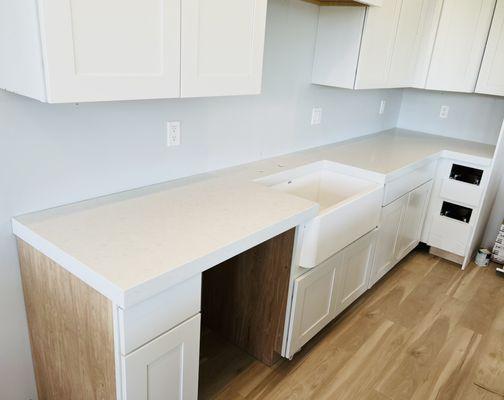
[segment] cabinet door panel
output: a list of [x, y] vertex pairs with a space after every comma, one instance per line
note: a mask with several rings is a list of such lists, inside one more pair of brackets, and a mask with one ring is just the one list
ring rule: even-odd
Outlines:
[[404, 215], [399, 235], [398, 244], [395, 253], [395, 257], [398, 261], [401, 259], [414, 249], [420, 241], [424, 221], [427, 207], [430, 196], [432, 185], [432, 181], [416, 189], [409, 194], [407, 206]]
[[200, 315], [198, 315], [149, 343], [127, 356], [123, 357], [123, 400], [196, 400], [198, 391], [199, 348], [200, 328]]
[[401, 8], [402, 0], [384, 0], [382, 7], [371, 7], [367, 8], [364, 28], [355, 88], [361, 89], [384, 88], [388, 86], [388, 78], [396, 37], [398, 21]]
[[141, 99], [178, 97], [180, 78], [180, 0], [146, 0], [142, 1], [130, 0], [40, 0], [40, 16], [43, 35], [44, 60], [47, 76], [48, 102], [72, 102]]
[[264, 41], [267, 4], [267, 0], [182, 0], [182, 97], [235, 95], [244, 94], [256, 94], [261, 92]]
[[498, 0], [486, 49], [479, 77], [476, 92], [481, 93], [504, 96], [504, 0]]
[[337, 289], [338, 290], [336, 312], [338, 313], [342, 311], [351, 304], [368, 289], [369, 274], [371, 269], [372, 260], [375, 247], [375, 232], [372, 232], [352, 244], [343, 250], [342, 257], [340, 280]]
[[474, 92], [495, 5], [495, 0], [445, 0], [439, 26], [427, 82], [427, 89], [466, 92]]
[[300, 277], [295, 281], [291, 348], [292, 348], [291, 354], [295, 353], [299, 349], [328, 323], [334, 318], [336, 285], [339, 268], [341, 264], [341, 255], [337, 254]]
[[371, 286], [375, 283], [395, 265], [396, 261], [395, 256], [400, 228], [409, 195], [405, 195], [382, 209], [381, 223], [378, 229], [376, 247], [371, 280]]
[[404, 0], [402, 5], [397, 32], [397, 36], [392, 58], [389, 76], [389, 87], [424, 87], [434, 44], [436, 33], [442, 6], [442, 0]]

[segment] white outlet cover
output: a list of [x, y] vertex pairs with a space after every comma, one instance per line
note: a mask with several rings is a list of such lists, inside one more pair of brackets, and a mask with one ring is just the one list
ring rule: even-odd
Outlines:
[[180, 139], [181, 133], [180, 131], [181, 125], [180, 121], [171, 121], [167, 123], [167, 139], [166, 144], [168, 147], [175, 146], [179, 146], [180, 144]]
[[316, 107], [312, 109], [311, 125], [320, 125], [322, 121], [322, 108], [318, 108]]
[[380, 115], [384, 114], [386, 108], [386, 104], [387, 104], [386, 100], [381, 100], [379, 112]]
[[441, 106], [439, 117], [443, 119], [449, 118], [448, 117], [450, 109], [450, 107], [445, 105], [446, 106]]

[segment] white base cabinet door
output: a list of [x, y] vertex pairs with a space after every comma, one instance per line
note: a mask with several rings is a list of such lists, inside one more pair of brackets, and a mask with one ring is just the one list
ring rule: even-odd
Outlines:
[[122, 363], [123, 400], [196, 400], [198, 395], [199, 350], [200, 336], [200, 314], [190, 319], [123, 358]]
[[341, 271], [339, 275], [339, 280], [337, 288], [336, 305], [336, 314], [340, 313], [350, 305], [365, 292], [368, 288], [369, 277], [372, 265], [375, 246], [376, 232], [373, 232], [358, 240], [343, 250], [341, 256]]
[[395, 254], [396, 260], [400, 260], [408, 254], [419, 244], [426, 215], [428, 205], [432, 188], [432, 182], [429, 182], [412, 191], [408, 196], [408, 200], [401, 225], [399, 233], [398, 243]]
[[477, 84], [476, 92], [481, 93], [495, 95], [504, 96], [504, 0], [498, 0], [486, 48], [484, 57]]
[[292, 342], [290, 347], [294, 349], [293, 354], [314, 336], [335, 317], [335, 304], [336, 287], [338, 280], [338, 274], [340, 270], [341, 260], [341, 254], [338, 253], [296, 280], [294, 286], [294, 305], [293, 310], [294, 314], [292, 328]]
[[371, 279], [371, 286], [373, 285], [391, 269], [395, 264], [395, 257], [400, 228], [403, 217], [407, 204], [407, 195], [396, 200], [382, 209], [381, 223], [378, 229], [378, 235]]
[[182, 0], [182, 78], [181, 85], [182, 97], [194, 97], [257, 94], [261, 92], [263, 58], [267, 4], [267, 0]]
[[287, 353], [288, 358], [294, 354], [340, 313], [368, 289], [368, 283], [375, 245], [376, 231], [369, 233], [297, 279], [294, 284], [293, 301], [289, 346]]
[[395, 266], [399, 261], [412, 251], [420, 242], [432, 188], [432, 180], [406, 194], [382, 209], [382, 215], [379, 228], [375, 254], [370, 282], [369, 286], [373, 286], [376, 282]]

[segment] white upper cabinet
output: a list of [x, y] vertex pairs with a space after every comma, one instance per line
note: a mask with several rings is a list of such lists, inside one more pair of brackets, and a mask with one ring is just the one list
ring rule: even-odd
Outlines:
[[504, 96], [504, 0], [498, 0], [486, 49], [476, 88], [476, 92], [481, 93]]
[[261, 92], [264, 42], [267, 4], [267, 0], [182, 0], [182, 97], [235, 95], [246, 94], [256, 94]]
[[355, 86], [356, 89], [366, 89], [388, 87], [388, 75], [396, 41], [397, 26], [398, 26], [402, 0], [384, 0], [382, 7], [371, 7], [367, 9], [363, 32]]
[[426, 87], [427, 89], [463, 92], [474, 92], [490, 27], [495, 6], [495, 0], [444, 0], [444, 4], [432, 58]]
[[317, 84], [354, 89], [363, 89], [405, 87], [424, 87], [443, 0], [384, 0], [382, 7], [322, 7], [320, 11], [318, 32], [312, 81]]
[[180, 93], [180, 0], [40, 0], [40, 18], [44, 56], [48, 102], [69, 102], [179, 97]]
[[443, 0], [404, 0], [402, 6], [397, 29], [397, 35], [388, 76], [388, 87], [410, 87], [423, 88], [426, 81], [437, 29], [442, 7]]
[[0, 52], [11, 67], [0, 67], [0, 88], [52, 103], [169, 98], [188, 96], [211, 96], [260, 93], [261, 88], [262, 68], [267, 0], [37, 0], [17, 0], [6, 10], [13, 12], [9, 19], [4, 13], [0, 19], [3, 34], [13, 39], [0, 41]]

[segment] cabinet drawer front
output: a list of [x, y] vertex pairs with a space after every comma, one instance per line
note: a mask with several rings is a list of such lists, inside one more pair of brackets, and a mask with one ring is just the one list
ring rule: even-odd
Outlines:
[[118, 316], [121, 347], [121, 353], [124, 355], [128, 354], [151, 340], [168, 331], [177, 325], [200, 312], [201, 304], [201, 274], [200, 274], [171, 288], [150, 299], [125, 310], [119, 309]]
[[433, 161], [413, 171], [386, 184], [383, 205], [387, 205], [430, 180], [434, 177], [436, 165], [436, 161]]
[[478, 206], [482, 197], [483, 192], [482, 185], [475, 185], [450, 179], [444, 179], [442, 185], [441, 189], [440, 196], [445, 199], [463, 203], [469, 205]]
[[123, 400], [197, 400], [198, 390], [200, 319], [199, 314], [127, 356], [122, 356], [122, 386]]
[[436, 216], [433, 222], [429, 238], [429, 245], [461, 256], [465, 256], [465, 253], [472, 228], [470, 224], [453, 220], [449, 218], [441, 216]]

